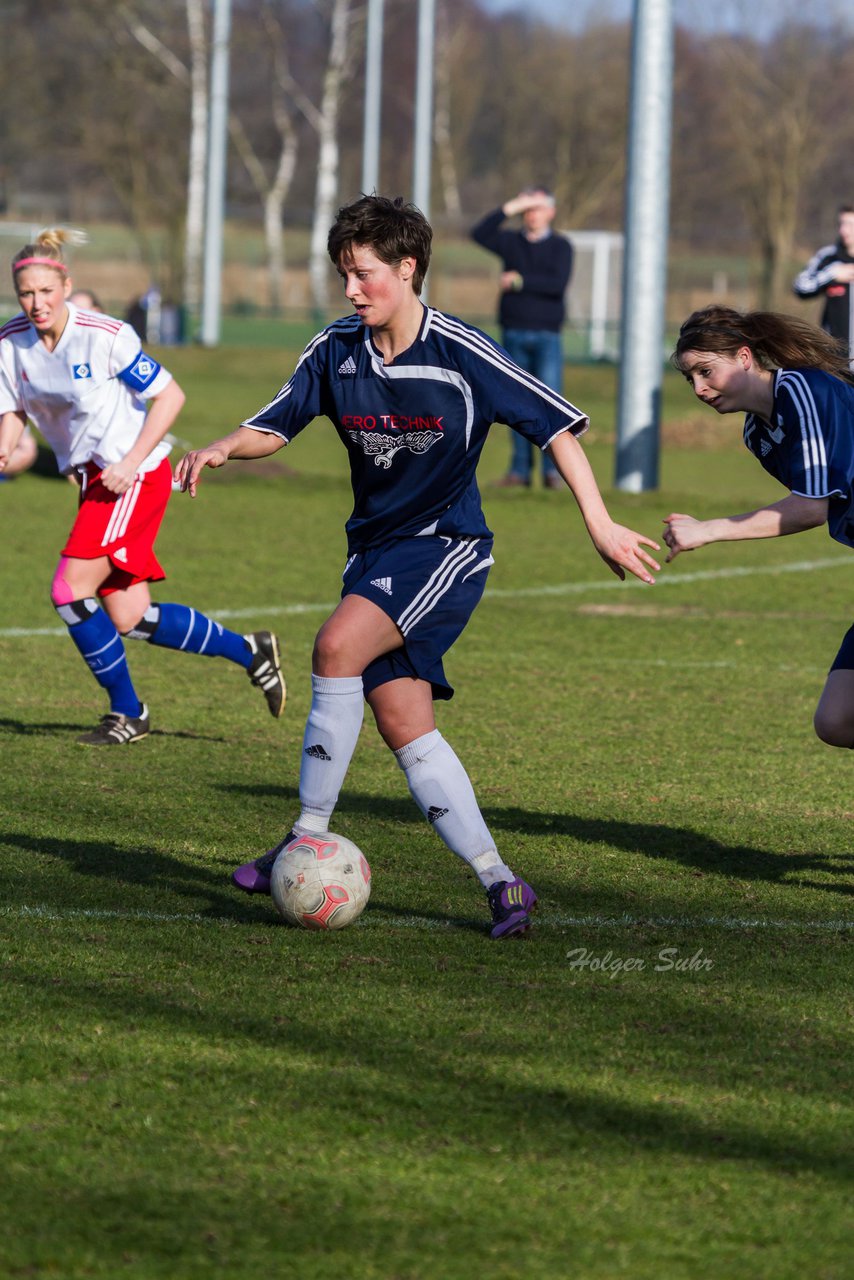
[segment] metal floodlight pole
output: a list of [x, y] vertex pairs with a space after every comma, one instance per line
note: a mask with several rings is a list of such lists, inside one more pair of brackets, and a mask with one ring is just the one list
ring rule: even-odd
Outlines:
[[366, 43], [362, 169], [361, 191], [367, 195], [378, 191], [380, 169], [383, 23], [384, 19], [384, 0], [368, 0]]
[[[416, 91], [413, 155], [413, 201], [429, 220], [430, 214], [433, 108], [434, 53], [435, 39], [435, 0], [419, 0], [418, 11]], [[426, 281], [421, 294], [423, 302], [427, 300]]]
[[666, 287], [673, 59], [672, 0], [635, 0], [634, 10], [625, 229], [625, 244], [617, 432], [616, 487], [633, 493], [657, 488]]
[[220, 340], [224, 210], [226, 187], [226, 167], [228, 112], [229, 50], [231, 19], [231, 0], [214, 0], [214, 15], [210, 91], [205, 228], [203, 262], [203, 291], [200, 338], [204, 346], [216, 346]]

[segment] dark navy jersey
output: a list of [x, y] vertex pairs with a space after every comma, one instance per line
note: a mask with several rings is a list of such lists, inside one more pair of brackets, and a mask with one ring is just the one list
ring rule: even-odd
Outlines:
[[811, 498], [829, 498], [828, 524], [830, 536], [847, 546], [854, 546], [854, 386], [830, 374], [815, 369], [775, 370], [773, 388], [774, 397], [771, 423], [752, 413], [745, 418], [744, 442], [766, 470], [794, 494]]
[[839, 264], [850, 265], [854, 259], [841, 242], [820, 248], [796, 278], [793, 284], [794, 291], [799, 297], [810, 298], [824, 294], [824, 305], [821, 320], [822, 327], [829, 333], [847, 344], [850, 358], [854, 359], [854, 325], [851, 320], [854, 307], [854, 289], [849, 282], [835, 280], [835, 273]]
[[350, 552], [398, 538], [424, 534], [479, 537], [488, 534], [474, 472], [492, 422], [508, 424], [542, 449], [567, 428], [579, 436], [589, 425], [585, 414], [512, 362], [502, 348], [476, 328], [436, 310], [425, 307], [420, 333], [411, 347], [385, 366], [366, 326], [355, 315], [333, 322], [307, 345], [292, 376], [273, 401], [241, 425], [278, 434], [289, 442], [318, 415], [330, 418], [348, 451], [355, 506], [346, 527]]

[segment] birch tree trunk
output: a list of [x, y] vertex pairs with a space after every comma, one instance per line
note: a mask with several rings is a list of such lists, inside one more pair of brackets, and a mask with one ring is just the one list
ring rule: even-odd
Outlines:
[[206, 151], [208, 124], [207, 53], [204, 24], [204, 0], [186, 0], [187, 19], [190, 47], [191, 132], [190, 137], [184, 263], [183, 304], [187, 317], [197, 317], [200, 310], [206, 185]]
[[461, 218], [462, 209], [453, 150], [451, 126], [451, 106], [452, 94], [451, 77], [452, 55], [450, 25], [446, 4], [440, 3], [437, 10], [435, 77], [434, 136], [436, 147], [444, 208], [446, 213], [454, 219]]
[[309, 276], [312, 304], [318, 325], [325, 323], [328, 306], [328, 272], [326, 243], [338, 187], [339, 153], [337, 134], [341, 91], [344, 82], [350, 20], [349, 0], [333, 0], [330, 46], [318, 123], [319, 150], [315, 199], [310, 247]]
[[230, 134], [236, 150], [248, 172], [262, 203], [264, 233], [267, 265], [269, 306], [274, 313], [280, 313], [282, 306], [282, 280], [284, 268], [284, 239], [282, 229], [282, 211], [295, 172], [298, 142], [293, 123], [287, 113], [273, 110], [282, 143], [282, 147], [273, 181], [269, 181], [264, 166], [254, 150], [238, 117], [232, 114], [229, 119]]
[[132, 19], [128, 23], [128, 28], [135, 39], [165, 66], [172, 76], [182, 84], [189, 86], [191, 113], [187, 190], [182, 301], [187, 317], [197, 317], [200, 309], [206, 185], [206, 158], [208, 125], [207, 48], [204, 20], [205, 0], [185, 0], [191, 59], [190, 69], [145, 25]]
[[279, 314], [283, 307], [282, 285], [285, 261], [284, 250], [284, 239], [282, 231], [283, 209], [296, 166], [297, 144], [295, 132], [291, 131], [284, 139], [275, 180], [264, 198], [264, 228], [268, 267], [270, 307], [274, 314]]

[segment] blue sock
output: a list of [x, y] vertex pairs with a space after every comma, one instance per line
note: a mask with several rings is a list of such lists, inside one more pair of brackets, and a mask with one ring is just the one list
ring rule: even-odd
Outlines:
[[181, 604], [151, 604], [138, 626], [128, 633], [129, 638], [146, 639], [157, 646], [215, 657], [223, 657], [247, 669], [252, 659], [252, 651], [243, 636], [228, 629], [192, 608]]
[[112, 621], [92, 597], [67, 605], [57, 606], [57, 612], [68, 627], [70, 636], [98, 682], [109, 694], [111, 711], [134, 717], [140, 715], [141, 705], [132, 682], [122, 640]]

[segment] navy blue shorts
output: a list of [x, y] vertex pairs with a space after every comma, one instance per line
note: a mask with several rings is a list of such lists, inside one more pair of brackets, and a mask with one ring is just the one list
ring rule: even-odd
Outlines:
[[842, 643], [835, 659], [830, 669], [831, 671], [839, 669], [854, 670], [854, 625], [848, 631], [843, 639]]
[[404, 645], [372, 661], [362, 674], [365, 693], [398, 678], [416, 678], [431, 682], [434, 700], [449, 700], [454, 693], [446, 678], [442, 658], [463, 631], [482, 595], [492, 561], [492, 537], [456, 539], [433, 535], [412, 537], [354, 554], [347, 562], [343, 576], [342, 598], [354, 593], [373, 602], [393, 620], [404, 636]]

